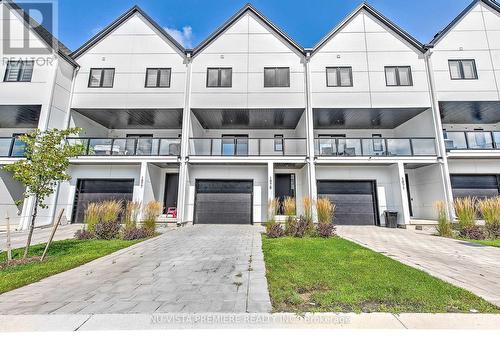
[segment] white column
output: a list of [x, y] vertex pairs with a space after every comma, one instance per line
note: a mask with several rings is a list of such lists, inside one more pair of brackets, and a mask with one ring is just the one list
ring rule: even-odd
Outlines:
[[408, 225], [410, 224], [411, 217], [410, 214], [410, 209], [406, 184], [406, 179], [404, 167], [404, 163], [403, 162], [399, 162], [397, 163], [398, 167], [399, 189], [401, 196], [401, 201], [403, 213], [402, 215], [403, 219], [403, 224]]
[[177, 223], [180, 224], [186, 222], [187, 217], [185, 208], [187, 203], [186, 197], [189, 197], [186, 192], [188, 184], [188, 171], [189, 141], [191, 126], [191, 111], [190, 107], [191, 93], [191, 56], [189, 53], [185, 59], [186, 65], [186, 79], [184, 103], [182, 127], [181, 140], [181, 154], [179, 164], [179, 184], [178, 191], [177, 214]]
[[270, 220], [272, 215], [268, 213], [270, 213], [270, 208], [269, 206], [275, 196], [275, 188], [274, 183], [275, 185], [274, 176], [274, 162], [268, 162], [267, 179], [268, 180], [267, 187], [268, 191], [267, 210], [267, 219]]
[[[311, 88], [311, 77], [309, 64], [310, 58], [310, 53], [308, 52], [304, 60], [305, 70], [305, 87], [306, 109], [306, 121], [307, 153], [307, 162], [308, 184], [308, 193], [314, 204], [317, 202], [317, 189], [315, 163], [314, 134], [314, 129]], [[317, 217], [316, 207], [313, 207], [312, 213], [314, 222], [318, 222]]]

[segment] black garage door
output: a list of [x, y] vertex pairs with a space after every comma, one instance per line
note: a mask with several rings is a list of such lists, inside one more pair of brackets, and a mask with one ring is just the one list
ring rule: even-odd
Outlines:
[[500, 180], [498, 175], [451, 175], [451, 181], [453, 193], [454, 198], [458, 198], [470, 196], [472, 197], [483, 198], [494, 197], [499, 195], [500, 184]]
[[77, 182], [74, 205], [73, 204], [72, 222], [76, 223], [80, 223], [84, 221], [84, 214], [88, 204], [93, 202], [97, 202], [109, 200], [117, 200], [132, 201], [133, 195], [134, 180], [121, 180], [87, 179], [79, 179]]
[[218, 180], [196, 180], [196, 194], [194, 223], [199, 224], [251, 224], [252, 220], [252, 201], [253, 181]]
[[327, 197], [336, 205], [334, 223], [341, 225], [374, 225], [378, 224], [377, 210], [375, 190], [375, 181], [340, 181], [336, 180], [332, 181], [318, 181], [318, 197]]

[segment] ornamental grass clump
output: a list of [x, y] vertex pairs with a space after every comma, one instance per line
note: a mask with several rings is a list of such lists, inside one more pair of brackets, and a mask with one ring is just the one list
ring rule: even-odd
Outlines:
[[477, 208], [476, 209], [477, 198], [466, 197], [464, 198], [458, 198], [454, 200], [454, 205], [458, 223], [459, 230], [461, 231], [465, 229], [473, 227], [475, 225]]
[[99, 223], [95, 227], [94, 231], [96, 239], [106, 240], [110, 240], [118, 238], [120, 231], [121, 227], [119, 221], [120, 216], [122, 212], [122, 207], [123, 203], [121, 201], [113, 200], [108, 200], [110, 201], [105, 201], [100, 204], [100, 219]]
[[125, 206], [124, 215], [124, 223], [125, 229], [130, 229], [137, 228], [138, 219], [141, 207], [141, 204], [138, 202], [127, 202]]
[[276, 215], [278, 214], [279, 208], [279, 201], [277, 198], [273, 198], [275, 199], [270, 200], [268, 206], [268, 208], [269, 220], [273, 220]]
[[480, 213], [482, 217], [485, 222], [485, 227], [487, 236], [491, 239], [495, 239], [500, 237], [500, 197], [498, 196], [493, 198], [485, 199], [478, 201], [478, 208]]
[[435, 201], [434, 206], [437, 212], [438, 218], [438, 223], [436, 226], [436, 230], [439, 236], [448, 237], [452, 237], [453, 233], [451, 224], [448, 220], [446, 209], [447, 205], [444, 201], [440, 200], [440, 201]]
[[330, 237], [334, 235], [336, 230], [333, 221], [334, 214], [335, 210], [335, 206], [330, 199], [326, 198], [320, 198], [316, 203], [318, 218], [317, 235], [321, 237]]
[[[314, 204], [313, 199], [307, 196], [302, 199], [304, 210], [304, 214], [303, 219], [305, 222], [305, 229], [304, 227], [305, 232], [302, 236], [305, 234], [313, 234], [314, 230], [313, 215], [313, 210]], [[300, 223], [298, 227], [301, 227]]]
[[161, 202], [155, 201], [150, 201], [145, 206], [143, 211], [144, 215], [143, 224], [143, 228], [151, 235], [155, 234], [156, 226], [156, 221], [158, 217], [161, 213], [163, 209]]
[[86, 226], [85, 230], [91, 233], [95, 233], [95, 226], [100, 222], [101, 218], [101, 214], [102, 208], [100, 203], [89, 203], [85, 211], [84, 221]]
[[296, 231], [297, 226], [296, 213], [296, 205], [295, 198], [290, 197], [286, 197], [283, 202], [283, 207], [284, 215], [286, 216], [285, 225], [285, 235], [290, 236], [294, 236]]

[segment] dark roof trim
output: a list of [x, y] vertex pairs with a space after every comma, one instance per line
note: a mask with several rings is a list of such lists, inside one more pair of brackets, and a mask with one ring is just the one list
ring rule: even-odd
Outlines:
[[330, 38], [339, 32], [350, 20], [352, 18], [361, 11], [364, 10], [376, 18], [418, 50], [423, 53], [425, 53], [426, 49], [424, 45], [412, 36], [370, 5], [368, 3], [364, 2], [355, 9], [320, 41], [316, 45], [313, 49], [313, 53], [317, 52]]
[[158, 24], [139, 7], [136, 5], [123, 14], [106, 27], [71, 54], [72, 57], [76, 59], [99, 42], [114, 30], [131, 17], [135, 14], [138, 13], [146, 19], [156, 29], [176, 47], [181, 54], [185, 53], [185, 48], [170, 35]]
[[29, 14], [25, 11], [17, 4], [10, 0], [0, 0], [0, 4], [3, 2], [10, 9], [16, 11], [20, 14], [24, 21], [27, 26], [32, 29], [33, 32], [53, 50], [57, 51], [58, 55], [64, 59], [74, 67], [79, 67], [78, 63], [70, 56], [71, 51], [61, 42], [57, 39], [45, 28], [41, 25], [35, 20], [29, 16]]
[[432, 47], [442, 39], [456, 24], [474, 8], [477, 4], [481, 2], [487, 5], [493, 9], [500, 13], [500, 4], [494, 0], [474, 0], [471, 4], [464, 9], [455, 19], [442, 30], [435, 35], [433, 39], [429, 44]]
[[260, 19], [270, 28], [281, 37], [289, 44], [303, 55], [304, 49], [282, 30], [274, 24], [254, 7], [248, 3], [230, 18], [214, 32], [193, 49], [193, 56], [200, 52], [202, 50], [225, 31], [235, 22], [247, 12], [250, 11]]

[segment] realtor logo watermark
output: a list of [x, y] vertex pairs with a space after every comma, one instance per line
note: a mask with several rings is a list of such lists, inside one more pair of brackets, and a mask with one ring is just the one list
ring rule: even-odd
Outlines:
[[12, 58], [23, 58], [29, 56], [38, 63], [42, 63], [37, 58], [51, 55], [58, 50], [57, 42], [52, 37], [56, 35], [57, 29], [57, 0], [18, 0], [14, 3], [9, 0], [5, 1], [7, 8], [4, 7], [2, 21], [2, 37], [3, 41], [2, 48], [3, 55]]

